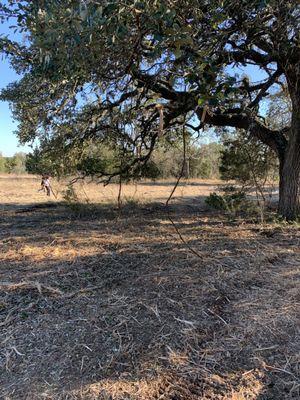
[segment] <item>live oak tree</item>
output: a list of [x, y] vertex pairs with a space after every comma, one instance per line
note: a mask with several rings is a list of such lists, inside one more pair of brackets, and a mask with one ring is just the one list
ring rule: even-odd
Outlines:
[[[107, 178], [120, 174], [134, 174], [150, 157], [162, 134], [167, 135], [169, 130], [181, 124], [196, 132], [207, 126], [239, 128], [247, 135], [256, 138], [276, 152], [279, 162], [279, 214], [290, 220], [296, 219], [299, 192], [300, 156], [300, 44], [299, 29], [300, 6], [296, 0], [160, 0], [146, 1], [58, 0], [22, 1], [10, 0], [1, 6], [1, 17], [9, 18], [26, 39], [15, 43], [7, 37], [1, 38], [1, 50], [10, 57], [13, 66], [22, 76], [21, 80], [8, 86], [1, 97], [11, 102], [15, 118], [19, 121], [18, 136], [22, 142], [29, 142], [38, 137], [42, 146], [52, 148], [60, 142], [57, 153], [81, 148], [87, 140], [113, 143], [119, 150], [119, 160]], [[276, 129], [263, 117], [261, 104], [280, 87], [284, 87], [290, 97], [292, 118], [287, 126]], [[265, 79], [252, 83], [245, 74], [249, 65], [264, 72]]]

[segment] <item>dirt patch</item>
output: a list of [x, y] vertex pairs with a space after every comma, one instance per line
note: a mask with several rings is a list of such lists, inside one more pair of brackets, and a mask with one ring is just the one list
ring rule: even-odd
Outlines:
[[92, 212], [77, 219], [71, 210], [59, 202], [55, 208], [35, 208], [23, 213], [14, 212], [21, 207], [5, 208], [1, 218], [0, 251], [0, 397], [6, 399], [100, 399], [129, 400], [257, 399], [300, 399], [299, 284], [300, 272], [299, 231], [296, 226], [261, 226], [241, 221], [228, 221], [221, 215], [206, 210], [190, 199], [187, 191], [181, 200], [172, 205], [171, 213], [186, 241], [200, 254], [200, 258], [189, 252], [175, 233], [164, 208], [158, 204], [136, 204], [119, 212], [112, 207], [98, 205]]

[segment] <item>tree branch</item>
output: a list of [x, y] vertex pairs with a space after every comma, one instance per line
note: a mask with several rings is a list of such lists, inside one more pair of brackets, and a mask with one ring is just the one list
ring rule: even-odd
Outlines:
[[[258, 139], [262, 142], [267, 145], [275, 151], [281, 160], [284, 156], [284, 152], [287, 145], [287, 141], [284, 135], [283, 130], [272, 130], [268, 128], [264, 125], [256, 118], [250, 114], [245, 111], [233, 113], [222, 113], [219, 111], [210, 114], [206, 112], [204, 123], [215, 126], [228, 126], [240, 129], [243, 129], [249, 132], [249, 134]], [[199, 119], [202, 117], [203, 109], [198, 108], [196, 111]]]
[[248, 106], [248, 108], [253, 108], [259, 104], [259, 103], [265, 95], [267, 91], [276, 81], [281, 75], [282, 73], [281, 69], [279, 68], [274, 74], [270, 76], [270, 77], [262, 86], [260, 91], [256, 97]]

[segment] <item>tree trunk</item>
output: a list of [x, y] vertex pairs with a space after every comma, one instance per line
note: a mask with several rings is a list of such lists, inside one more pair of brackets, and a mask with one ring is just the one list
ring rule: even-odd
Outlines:
[[[280, 174], [279, 195], [279, 202], [278, 211], [279, 215], [289, 221], [295, 220], [299, 211], [299, 170], [297, 174], [296, 165], [291, 162], [285, 162]], [[299, 165], [299, 161], [297, 164]]]
[[299, 212], [299, 194], [300, 172], [300, 108], [296, 109], [294, 107], [293, 112], [288, 144], [283, 160], [280, 161], [280, 172], [279, 195], [279, 204], [278, 211], [280, 215], [288, 221], [292, 221], [296, 219]]

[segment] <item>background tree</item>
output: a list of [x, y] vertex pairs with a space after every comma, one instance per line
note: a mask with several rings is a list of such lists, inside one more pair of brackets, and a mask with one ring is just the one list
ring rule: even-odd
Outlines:
[[[48, 173], [54, 176], [60, 177], [65, 176], [74, 176], [79, 173], [79, 174], [97, 178], [99, 175], [113, 173], [122, 155], [114, 145], [110, 144], [105, 145], [101, 142], [97, 144], [94, 140], [85, 144], [85, 149], [78, 152], [73, 148], [73, 152], [67, 152], [67, 157], [57, 157], [57, 146], [54, 151], [50, 151], [46, 148], [41, 149], [35, 148], [34, 151], [26, 156], [26, 172], [33, 174], [39, 174]], [[182, 167], [183, 157], [182, 141], [176, 132], [163, 138], [154, 150], [149, 160], [146, 164], [142, 164], [140, 170], [136, 169], [135, 179], [149, 178], [154, 180], [157, 179], [165, 179], [177, 177]], [[194, 141], [190, 136], [187, 140], [187, 157], [189, 169], [188, 173], [190, 178], [218, 178], [221, 153], [223, 145], [218, 143], [200, 144]], [[123, 180], [129, 179], [124, 173]]]
[[[169, 129], [184, 124], [197, 132], [206, 125], [239, 128], [248, 136], [258, 139], [276, 153], [279, 161], [279, 213], [289, 220], [296, 218], [298, 205], [300, 162], [300, 88], [299, 5], [293, 0], [243, 0], [238, 2], [231, 0], [187, 0], [103, 2], [73, 0], [38, 2], [9, 0], [8, 6], [2, 3], [2, 16], [17, 17], [18, 28], [27, 33], [27, 41], [21, 44], [15, 43], [6, 38], [1, 39], [1, 49], [11, 57], [12, 64], [23, 77], [21, 81], [10, 85], [2, 94], [2, 98], [11, 102], [15, 118], [19, 121], [18, 135], [22, 143], [39, 138], [43, 144], [56, 146], [58, 142], [62, 144], [63, 154], [75, 147], [80, 148], [88, 140], [104, 141], [110, 139], [119, 149], [119, 156], [114, 170], [100, 175], [109, 179], [119, 174], [128, 176], [133, 175], [148, 161], [163, 132], [167, 135]], [[275, 87], [285, 84], [291, 103], [292, 118], [288, 126], [275, 128], [260, 115], [260, 104], [267, 99]], [[252, 82], [242, 75], [249, 64], [264, 72], [265, 78], [259, 82]]]
[[1, 162], [0, 165], [0, 169], [2, 164], [3, 168], [3, 170], [1, 169], [2, 172], [7, 173], [22, 174], [26, 173], [26, 169], [25, 165], [26, 159], [26, 154], [22, 152], [17, 152], [11, 157], [1, 157], [2, 159], [2, 163]]
[[22, 152], [18, 152], [14, 154], [13, 158], [15, 165], [13, 169], [13, 173], [19, 174], [23, 174], [26, 173], [26, 153]]
[[0, 154], [0, 173], [2, 173], [6, 172], [5, 169], [5, 156], [4, 158], [1, 152]]
[[224, 146], [221, 154], [220, 171], [221, 178], [227, 181], [235, 181], [242, 185], [241, 191], [249, 191], [256, 190], [257, 201], [265, 205], [267, 192], [271, 196], [274, 188], [274, 184], [278, 179], [278, 161], [274, 153], [265, 145], [253, 138], [245, 138], [241, 132], [237, 132], [234, 138], [224, 142]]
[[[278, 165], [278, 160], [275, 153], [267, 146], [255, 138], [246, 136], [242, 131], [236, 130], [232, 133], [225, 130], [220, 132], [220, 137], [224, 146], [221, 151], [220, 170], [221, 178], [225, 180], [234, 180], [239, 182], [245, 188], [259, 190], [262, 197], [264, 197], [264, 192], [268, 186], [273, 186], [275, 182], [279, 180]], [[280, 90], [269, 96], [267, 104], [265, 104], [265, 119], [269, 125], [276, 129], [282, 129], [290, 124], [292, 111], [290, 98], [288, 97], [286, 88], [283, 84]]]
[[5, 172], [9, 173], [9, 174], [14, 172], [15, 166], [16, 168], [17, 163], [14, 157], [7, 157], [5, 161]]
[[197, 147], [193, 147], [190, 152], [190, 167], [193, 178], [194, 177], [205, 179], [218, 178], [220, 177], [219, 169], [223, 147], [224, 146], [220, 143], [213, 142], [208, 144]]

